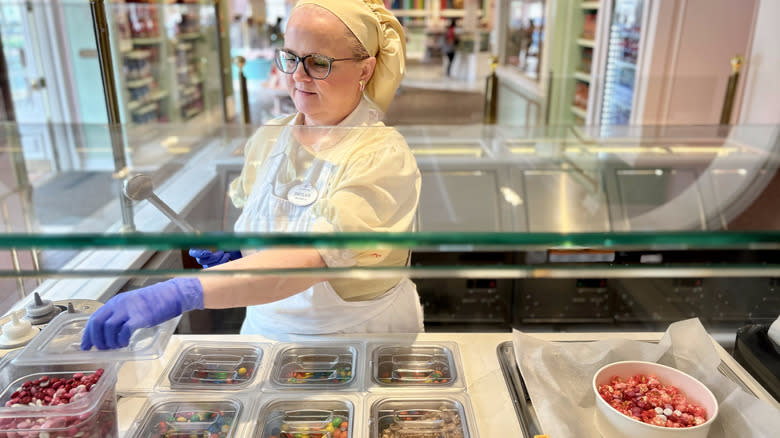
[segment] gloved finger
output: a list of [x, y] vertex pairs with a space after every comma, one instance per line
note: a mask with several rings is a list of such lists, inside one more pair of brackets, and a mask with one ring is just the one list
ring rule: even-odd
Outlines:
[[90, 333], [85, 329], [84, 333], [83, 333], [81, 342], [80, 346], [81, 350], [86, 351], [90, 350], [92, 348], [93, 344], [91, 340]]
[[199, 258], [202, 262], [211, 264], [216, 262], [223, 258], [225, 254], [223, 251], [217, 250], [219, 251], [209, 252], [207, 254]]
[[108, 349], [107, 345], [105, 341], [104, 328], [105, 321], [113, 315], [110, 302], [97, 310], [89, 319], [85, 331], [89, 333], [91, 343], [100, 350]]
[[209, 268], [215, 266], [223, 264], [231, 260], [230, 258], [230, 254], [222, 253], [218, 258], [216, 253], [215, 256], [209, 260], [202, 263], [205, 268]]
[[210, 251], [202, 249], [196, 248], [192, 248], [190, 249], [189, 249], [188, 253], [191, 257], [196, 258], [196, 259], [204, 256], [210, 253]]
[[131, 318], [122, 325], [122, 326], [117, 335], [117, 342], [118, 348], [126, 347], [129, 343], [131, 337], [133, 333], [138, 327], [138, 322]]
[[123, 347], [118, 340], [118, 336], [121, 330], [121, 329], [129, 318], [127, 312], [115, 312], [112, 316], [105, 321], [103, 331], [105, 338], [106, 346], [111, 349]]

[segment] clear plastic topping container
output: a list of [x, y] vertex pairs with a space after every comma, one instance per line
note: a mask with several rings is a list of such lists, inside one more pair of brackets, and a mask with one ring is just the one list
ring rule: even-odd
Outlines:
[[154, 327], [136, 330], [133, 334], [127, 347], [110, 350], [98, 350], [94, 348], [89, 351], [82, 351], [80, 347], [83, 333], [90, 314], [78, 313], [60, 313], [43, 331], [32, 340], [16, 359], [17, 363], [28, 365], [45, 365], [55, 361], [59, 363], [79, 363], [116, 362], [128, 360], [149, 360], [158, 358], [164, 350], [180, 318], [175, 318]]
[[271, 402], [262, 409], [255, 438], [347, 438], [352, 436], [353, 404], [346, 400], [319, 401], [309, 400], [287, 400]]
[[14, 359], [19, 352], [10, 352], [0, 363], [0, 437], [90, 437], [113, 438], [118, 436], [115, 389], [117, 364], [108, 363], [91, 365], [50, 363], [44, 366], [29, 366], [17, 364]]
[[259, 367], [264, 351], [259, 347], [246, 344], [223, 344], [222, 346], [208, 345], [193, 345], [184, 347], [178, 359], [168, 374], [171, 389], [189, 389], [232, 390], [248, 386], [254, 379]]
[[446, 398], [439, 399], [431, 398], [409, 399], [390, 398], [377, 400], [373, 405], [371, 411], [371, 438], [469, 438], [469, 432], [464, 407], [458, 400]]
[[449, 348], [442, 346], [380, 346], [375, 349], [372, 356], [372, 378], [375, 383], [384, 386], [426, 386], [439, 387], [452, 385], [457, 379], [457, 372], [452, 353]]
[[334, 389], [349, 386], [354, 380], [354, 374], [356, 370], [357, 350], [354, 346], [316, 346], [294, 346], [282, 349], [277, 355], [271, 378], [272, 382], [276, 385], [283, 388], [327, 388]]
[[139, 422], [133, 437], [138, 438], [188, 438], [192, 437], [221, 438], [228, 438], [234, 435], [241, 411], [243, 405], [238, 400], [200, 401], [194, 399], [190, 401], [179, 400], [161, 401], [151, 404], [146, 412], [141, 414], [143, 417]]

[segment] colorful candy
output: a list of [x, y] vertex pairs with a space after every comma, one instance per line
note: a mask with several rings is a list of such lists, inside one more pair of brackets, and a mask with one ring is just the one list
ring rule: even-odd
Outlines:
[[352, 380], [352, 369], [351, 365], [343, 365], [330, 370], [291, 371], [284, 373], [282, 377], [286, 383], [293, 384], [320, 383], [343, 383]]
[[688, 401], [686, 397], [675, 386], [662, 384], [655, 375], [636, 375], [625, 380], [618, 376], [613, 376], [608, 384], [599, 385], [598, 390], [601, 397], [611, 406], [620, 412], [638, 421], [659, 426], [677, 428], [696, 426], [705, 422], [707, 415], [705, 409]]
[[302, 426], [291, 424], [282, 424], [280, 428], [274, 428], [271, 434], [266, 438], [349, 438], [349, 423], [343, 416], [334, 416], [332, 420], [326, 424], [314, 426]]
[[215, 411], [180, 411], [169, 415], [165, 414], [159, 414], [163, 419], [157, 422], [147, 436], [151, 438], [225, 438], [230, 436], [235, 415], [235, 412]]
[[192, 383], [229, 384], [236, 384], [245, 382], [248, 378], [252, 376], [254, 368], [241, 367], [231, 371], [200, 369], [193, 371], [191, 381]]
[[178, 360], [172, 368], [169, 374], [169, 378], [172, 387], [189, 389], [198, 386], [231, 385], [239, 385], [246, 384], [254, 378], [256, 369], [259, 365], [260, 361], [261, 350], [253, 347], [230, 347], [224, 348], [208, 346], [193, 345], [182, 352]]

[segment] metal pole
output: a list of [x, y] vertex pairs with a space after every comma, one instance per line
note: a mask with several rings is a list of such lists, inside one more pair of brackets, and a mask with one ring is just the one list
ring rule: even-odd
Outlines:
[[238, 67], [239, 85], [242, 110], [242, 118], [244, 124], [251, 124], [251, 117], [249, 105], [247, 85], [247, 81], [243, 71], [243, 69], [246, 63], [246, 59], [242, 56], [238, 56], [234, 58], [234, 62]]
[[[111, 54], [109, 32], [104, 0], [90, 0], [90, 4], [99, 62], [109, 124], [109, 130], [116, 177], [121, 177], [127, 173], [127, 164], [125, 156], [125, 148], [122, 130], [115, 76]], [[121, 189], [121, 184], [117, 184], [117, 189], [119, 196], [123, 224], [122, 231], [126, 232], [135, 231], [132, 201], [125, 197]]]
[[492, 55], [491, 60], [491, 73], [486, 80], [485, 99], [483, 118], [483, 123], [488, 124], [495, 124], [497, 116], [498, 82], [496, 72], [498, 62], [498, 58]]
[[545, 126], [549, 128], [551, 113], [551, 106], [552, 108], [551, 102], [552, 96], [553, 78], [554, 74], [553, 71], [550, 71], [547, 80], [547, 82], [544, 106], [545, 104]]
[[223, 35], [221, 6], [219, 0], [214, 1], [217, 38], [217, 42], [216, 46], [219, 70], [219, 77], [221, 93], [221, 104], [224, 124], [228, 122], [228, 112], [226, 104], [227, 92], [227, 84], [225, 80], [225, 74], [226, 70], [223, 58], [222, 35]]
[[730, 61], [732, 69], [732, 72], [729, 78], [720, 119], [720, 125], [729, 125], [731, 122], [731, 118], [734, 99], [735, 97], [740, 74], [741, 67], [744, 61], [743, 57], [739, 55], [735, 55]]

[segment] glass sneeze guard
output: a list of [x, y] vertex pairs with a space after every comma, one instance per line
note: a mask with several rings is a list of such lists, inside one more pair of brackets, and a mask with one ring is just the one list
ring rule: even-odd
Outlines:
[[[777, 183], [778, 129], [774, 126], [613, 127], [609, 130], [595, 127], [420, 126], [322, 129], [271, 126], [259, 127], [174, 125], [120, 126], [127, 148], [128, 170], [114, 172], [106, 125], [49, 125], [37, 127], [54, 133], [54, 138], [79, 138], [80, 142], [59, 141], [47, 150], [29, 151], [18, 132], [35, 132], [8, 124], [2, 126], [2, 157], [23, 171], [25, 180], [7, 182], [2, 196], [6, 217], [0, 247], [72, 251], [145, 250], [158, 251], [196, 247], [228, 249], [290, 247], [341, 248], [348, 249], [386, 247], [438, 253], [520, 251], [528, 257], [491, 269], [496, 276], [541, 276], [537, 259], [527, 254], [550, 252], [544, 259], [551, 276], [562, 269], [578, 271], [577, 276], [602, 276], [602, 269], [637, 269], [647, 274], [667, 262], [631, 259], [639, 251], [753, 251], [759, 255], [751, 259], [724, 257], [715, 268], [711, 259], [686, 264], [714, 275], [730, 275], [722, 269], [730, 266], [767, 272], [778, 269], [774, 251], [780, 249], [780, 227], [767, 210], [766, 197]], [[359, 136], [403, 135], [419, 166], [422, 181], [420, 201], [412, 232], [272, 233], [236, 233], [231, 230], [239, 212], [227, 195], [230, 183], [239, 176], [244, 163], [243, 149], [258, 128], [252, 160], [266, 160], [266, 144], [258, 146], [261, 137], [271, 142], [283, 137], [294, 142], [316, 137], [314, 155], [338, 162], [337, 142]], [[128, 178], [138, 174], [148, 175], [153, 193], [198, 232], [184, 232], [147, 200], [134, 203], [135, 231], [123, 231], [118, 199]], [[366, 275], [395, 276], [402, 270], [414, 275], [415, 265], [405, 268], [360, 268], [327, 270], [334, 276]], [[70, 275], [133, 275], [148, 271], [123, 266], [87, 268]], [[4, 271], [3, 276], [68, 275], [65, 262], [52, 269]], [[451, 275], [464, 267], [444, 265], [435, 272], [421, 275]], [[156, 270], [153, 275], [185, 275], [191, 271], [176, 268]], [[289, 275], [306, 275], [304, 271], [288, 270]]]

